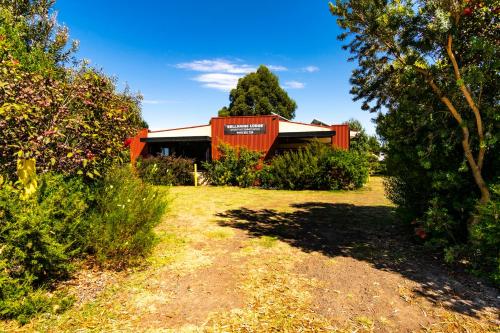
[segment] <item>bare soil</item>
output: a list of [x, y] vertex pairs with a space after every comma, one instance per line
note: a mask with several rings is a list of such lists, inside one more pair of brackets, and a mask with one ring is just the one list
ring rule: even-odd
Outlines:
[[142, 268], [119, 274], [88, 270], [82, 271], [63, 288], [78, 296], [78, 305], [61, 315], [38, 318], [22, 328], [11, 322], [0, 324], [0, 331], [28, 331], [67, 332], [79, 331], [172, 332], [476, 332], [500, 332], [500, 292], [484, 281], [444, 264], [439, 256], [427, 251], [394, 217], [392, 205], [384, 198], [381, 179], [374, 178], [365, 189], [353, 192], [299, 192], [207, 187], [198, 188], [180, 187], [171, 189], [172, 204], [164, 222], [157, 228], [160, 243]]

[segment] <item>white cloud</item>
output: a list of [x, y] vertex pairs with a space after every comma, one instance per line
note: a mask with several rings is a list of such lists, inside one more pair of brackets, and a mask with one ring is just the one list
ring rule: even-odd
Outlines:
[[[257, 70], [257, 66], [248, 64], [239, 59], [233, 60], [232, 61], [220, 58], [208, 59], [196, 60], [189, 62], [180, 63], [174, 66], [177, 68], [201, 73], [192, 79], [201, 83], [203, 87], [211, 88], [227, 92], [236, 87], [239, 79], [243, 76]], [[286, 81], [284, 87], [292, 89], [300, 89], [304, 88], [305, 84], [297, 81]], [[271, 71], [278, 72], [289, 71], [287, 67], [280, 65], [266, 65]], [[301, 71], [310, 72], [314, 72], [320, 69], [314, 66], [309, 66], [301, 69]]]
[[272, 71], [277, 71], [275, 72], [282, 71], [288, 71], [288, 68], [284, 66], [276, 65], [265, 65]]
[[237, 86], [238, 81], [241, 76], [236, 74], [222, 73], [209, 73], [207, 74], [203, 74], [198, 76], [193, 79], [196, 81], [201, 82], [204, 87], [211, 88], [223, 91], [229, 91]]
[[256, 68], [252, 66], [245, 64], [239, 64], [235, 63], [222, 59], [214, 59], [212, 60], [198, 60], [190, 62], [182, 63], [176, 65], [177, 68], [201, 72], [218, 72], [234, 74], [247, 74], [256, 70]]
[[311, 66], [313, 65], [305, 67], [304, 68], [303, 66], [302, 71], [306, 72], [311, 73], [319, 71], [319, 67], [315, 66]]
[[287, 81], [284, 83], [284, 87], [286, 88], [293, 89], [303, 89], [305, 86], [305, 84], [301, 82], [297, 81]]

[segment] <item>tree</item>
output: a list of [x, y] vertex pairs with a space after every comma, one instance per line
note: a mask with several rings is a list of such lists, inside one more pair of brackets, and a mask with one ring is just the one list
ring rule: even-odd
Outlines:
[[347, 31], [338, 37], [342, 40], [352, 36], [346, 47], [352, 54], [351, 60], [357, 60], [359, 67], [353, 73], [351, 80], [353, 87], [351, 91], [355, 96], [355, 100], [364, 100], [363, 109], [377, 111], [386, 108], [389, 113], [398, 111], [402, 100], [407, 101], [413, 96], [414, 112], [428, 102], [424, 99], [430, 94], [412, 95], [412, 89], [419, 92], [428, 88], [440, 103], [432, 105], [432, 116], [438, 116], [444, 110], [453, 123], [445, 122], [446, 128], [436, 129], [435, 136], [458, 128], [461, 133], [461, 149], [480, 196], [480, 202], [485, 203], [491, 199], [485, 176], [485, 165], [488, 153], [493, 151], [499, 138], [497, 124], [499, 82], [498, 39], [498, 5], [491, 1], [434, 0], [430, 1], [379, 1], [359, 0], [339, 1], [330, 5], [331, 13], [337, 17], [338, 25]]
[[268, 115], [274, 113], [288, 119], [293, 119], [295, 115], [295, 111], [297, 107], [295, 101], [290, 98], [285, 90], [280, 87], [278, 77], [271, 72], [266, 66], [260, 66], [256, 72], [249, 74], [238, 81], [237, 87], [230, 92], [230, 103], [229, 107], [223, 107], [219, 112], [219, 116], [237, 116]]
[[500, 155], [497, 150], [500, 139], [498, 116], [499, 85], [498, 2], [488, 1], [433, 0], [429, 1], [356, 1], [352, 0], [331, 5], [331, 12], [338, 17], [338, 24], [347, 31], [338, 37], [343, 40], [350, 38], [345, 46], [352, 54], [351, 60], [357, 60], [358, 64], [351, 77], [352, 91], [356, 100], [363, 100], [363, 109], [377, 112], [377, 132], [382, 139], [387, 173], [386, 190], [388, 196], [398, 207], [399, 218], [414, 227], [417, 236], [426, 239], [428, 245], [444, 250], [446, 260], [465, 263], [476, 272], [486, 273], [495, 281], [500, 281], [500, 253], [498, 209], [500, 174]]
[[124, 143], [127, 138], [136, 134], [144, 123], [141, 116], [140, 96], [117, 90], [115, 81], [102, 73], [85, 65], [77, 67], [65, 67], [72, 51], [66, 47], [67, 33], [59, 29], [51, 10], [53, 2], [48, 0], [14, 1], [0, 0], [0, 96], [0, 175], [15, 179], [17, 163], [25, 159], [35, 159], [38, 173], [53, 171], [71, 175], [85, 175], [91, 178], [101, 175], [113, 164], [122, 161], [128, 149]]
[[373, 154], [378, 156], [381, 150], [381, 146], [380, 143], [375, 136], [369, 135], [366, 132], [364, 128], [361, 124], [357, 119], [352, 118], [347, 121], [350, 131], [356, 132], [356, 134], [351, 140], [350, 145], [350, 149], [356, 151], [360, 152]]
[[[28, 70], [41, 72], [45, 75], [50, 74], [61, 74], [62, 66], [66, 64], [71, 60], [74, 60], [73, 56], [78, 46], [78, 41], [73, 41], [69, 46], [69, 33], [67, 27], [58, 24], [55, 13], [52, 8], [56, 0], [0, 0], [0, 34], [6, 36], [11, 44], [10, 55], [19, 61], [23, 67]], [[3, 52], [2, 57], [7, 55]]]

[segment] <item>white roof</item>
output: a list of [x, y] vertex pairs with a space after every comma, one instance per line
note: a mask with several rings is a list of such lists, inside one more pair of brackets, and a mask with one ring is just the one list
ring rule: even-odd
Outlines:
[[286, 121], [280, 121], [279, 124], [279, 133], [301, 132], [310, 132], [327, 131], [331, 131], [332, 129], [328, 127], [298, 123]]
[[205, 125], [203, 126], [199, 126], [182, 128], [158, 131], [155, 131], [148, 133], [148, 138], [156, 138], [179, 137], [189, 137], [198, 136], [211, 137], [211, 125]]

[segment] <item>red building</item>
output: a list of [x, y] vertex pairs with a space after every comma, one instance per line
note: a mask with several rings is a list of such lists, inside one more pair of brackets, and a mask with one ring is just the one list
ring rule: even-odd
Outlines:
[[134, 161], [138, 156], [159, 155], [173, 155], [187, 157], [200, 161], [216, 159], [220, 156], [217, 147], [223, 142], [235, 147], [243, 147], [262, 152], [266, 159], [284, 151], [297, 149], [315, 139], [340, 149], [349, 149], [350, 139], [350, 133], [348, 125], [340, 125], [308, 124], [290, 121], [277, 115], [266, 115], [264, 116], [251, 116], [217, 117], [211, 119], [209, 124], [204, 125], [155, 131], [142, 130], [133, 140], [131, 147], [131, 156]]

